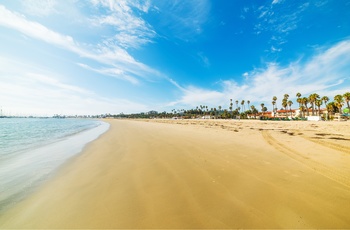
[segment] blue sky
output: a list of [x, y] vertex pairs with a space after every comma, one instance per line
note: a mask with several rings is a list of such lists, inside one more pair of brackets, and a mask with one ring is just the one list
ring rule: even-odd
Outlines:
[[64, 0], [6, 0], [0, 2], [0, 105], [5, 113], [12, 115], [95, 114], [111, 114], [142, 112], [152, 110], [163, 111], [194, 108], [199, 105], [228, 108], [230, 99], [250, 101], [258, 107], [262, 102], [271, 110], [271, 98], [277, 95], [279, 108], [284, 94], [289, 94], [296, 108], [295, 95], [299, 91], [304, 97], [314, 92], [331, 97], [350, 91], [350, 0], [231, 0], [182, 0], [143, 0]]

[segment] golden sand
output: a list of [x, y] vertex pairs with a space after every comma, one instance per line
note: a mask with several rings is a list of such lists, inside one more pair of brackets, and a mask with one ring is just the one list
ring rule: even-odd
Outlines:
[[82, 153], [64, 165], [53, 179], [44, 184], [38, 191], [0, 216], [0, 228], [180, 228], [350, 228], [350, 122], [286, 122], [197, 120], [177, 121], [156, 120], [148, 121], [108, 120], [111, 125], [110, 130], [95, 141], [89, 144]]

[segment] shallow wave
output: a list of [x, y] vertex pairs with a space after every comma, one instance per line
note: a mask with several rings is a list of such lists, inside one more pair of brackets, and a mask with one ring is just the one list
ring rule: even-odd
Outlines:
[[0, 213], [17, 202], [21, 200], [34, 190], [40, 184], [48, 179], [56, 169], [71, 157], [82, 151], [82, 150], [86, 144], [98, 138], [98, 137], [109, 129], [109, 124], [98, 120], [95, 127], [88, 129], [84, 129], [77, 132], [70, 133], [43, 146], [36, 146], [29, 149], [19, 151], [10, 158], [0, 160]]
[[29, 118], [10, 118], [6, 119], [0, 119], [0, 160], [4, 160], [6, 158], [11, 158], [21, 152], [26, 151], [58, 141], [62, 138], [93, 128], [100, 125], [100, 121], [84, 119], [51, 119]]

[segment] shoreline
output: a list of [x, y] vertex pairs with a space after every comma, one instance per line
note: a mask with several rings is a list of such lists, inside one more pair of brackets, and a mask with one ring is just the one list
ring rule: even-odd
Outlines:
[[110, 129], [85, 147], [82, 152], [73, 157], [61, 167], [51, 180], [42, 185], [39, 190], [7, 212], [0, 216], [0, 227], [5, 228], [350, 228], [350, 221], [347, 217], [350, 210], [350, 151], [350, 135], [346, 132], [350, 127], [348, 123], [258, 121], [178, 120], [104, 120], [110, 124]]
[[25, 199], [53, 177], [55, 176], [56, 171], [59, 171], [59, 168], [76, 155], [79, 155], [85, 147], [87, 145], [108, 130], [109, 124], [100, 121], [99, 124], [94, 127], [70, 134], [66, 136], [54, 139], [45, 144], [37, 145], [28, 149], [24, 149], [19, 151], [10, 158], [6, 159], [1, 163], [0, 176], [1, 185], [0, 204], [0, 215], [15, 204]]

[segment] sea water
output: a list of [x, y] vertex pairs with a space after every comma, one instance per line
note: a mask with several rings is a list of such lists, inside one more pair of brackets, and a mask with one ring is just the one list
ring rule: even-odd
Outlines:
[[54, 171], [68, 159], [80, 152], [87, 143], [95, 139], [109, 129], [109, 125], [103, 121], [85, 119], [25, 118], [0, 118], [0, 213], [9, 207], [20, 201], [35, 189], [39, 185], [50, 177]]

